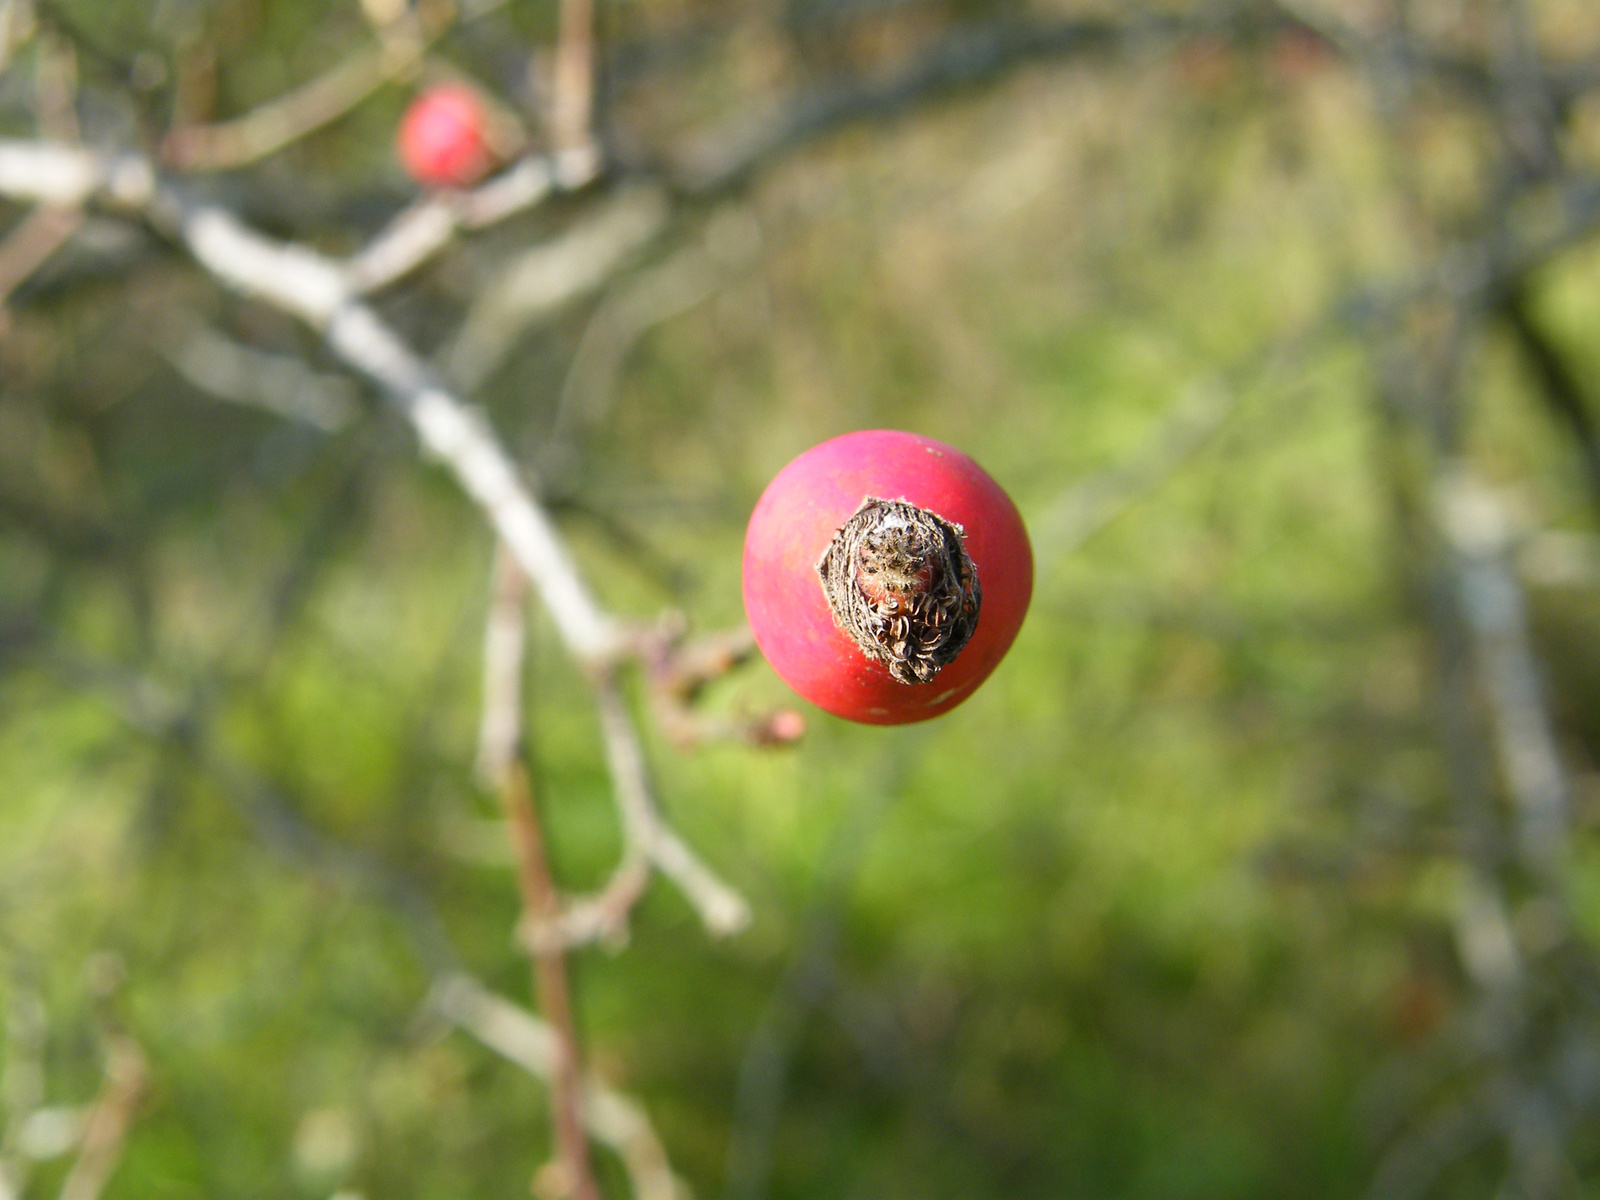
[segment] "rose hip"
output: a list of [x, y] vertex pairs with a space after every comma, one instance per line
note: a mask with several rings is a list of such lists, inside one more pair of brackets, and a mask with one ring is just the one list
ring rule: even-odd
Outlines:
[[429, 88], [414, 99], [403, 116], [397, 132], [397, 152], [407, 173], [420, 184], [432, 187], [466, 187], [479, 181], [493, 167], [494, 157], [489, 146], [489, 115], [481, 98], [471, 88], [457, 84], [439, 84]]
[[865, 431], [837, 437], [800, 455], [777, 475], [759, 500], [747, 530], [743, 566], [744, 601], [755, 639], [771, 665], [800, 695], [835, 715], [871, 724], [905, 724], [937, 716], [965, 700], [996, 667], [1020, 629], [1032, 594], [1032, 551], [1018, 511], [999, 485], [963, 452], [931, 439], [896, 431]]

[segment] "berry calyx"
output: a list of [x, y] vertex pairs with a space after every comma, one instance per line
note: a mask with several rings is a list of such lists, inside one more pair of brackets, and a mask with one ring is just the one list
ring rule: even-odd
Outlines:
[[756, 506], [746, 536], [742, 581], [746, 610], [757, 644], [778, 674], [803, 697], [833, 714], [869, 724], [895, 724], [931, 719], [965, 700], [1000, 662], [1020, 628], [1032, 594], [1032, 553], [1019, 513], [999, 485], [965, 454], [943, 443], [900, 431], [865, 431], [830, 440], [800, 455], [775, 477]]
[[963, 528], [907, 502], [868, 497], [836, 534], [816, 566], [836, 624], [851, 636], [865, 655], [884, 663], [894, 679], [903, 684], [926, 684], [965, 647], [977, 625], [982, 595], [977, 573], [963, 546]]
[[495, 157], [490, 147], [490, 118], [484, 102], [472, 88], [458, 84], [439, 84], [425, 90], [412, 101], [402, 118], [397, 133], [396, 150], [406, 172], [419, 183], [431, 187], [467, 187], [481, 180], [493, 166]]

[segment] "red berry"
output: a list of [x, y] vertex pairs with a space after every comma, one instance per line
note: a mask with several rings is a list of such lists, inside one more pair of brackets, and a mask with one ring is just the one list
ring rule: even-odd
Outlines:
[[943, 443], [900, 431], [865, 431], [834, 438], [801, 454], [774, 478], [755, 508], [747, 531], [743, 563], [743, 599], [756, 642], [777, 673], [804, 698], [835, 715], [870, 724], [901, 724], [935, 717], [965, 700], [996, 667], [1017, 635], [1032, 593], [1032, 551], [1018, 510], [997, 483], [965, 454]]
[[406, 171], [421, 185], [436, 187], [466, 187], [480, 180], [493, 165], [494, 157], [488, 145], [489, 116], [481, 98], [471, 88], [456, 84], [442, 84], [429, 88], [413, 100], [402, 117], [397, 134], [397, 152]]

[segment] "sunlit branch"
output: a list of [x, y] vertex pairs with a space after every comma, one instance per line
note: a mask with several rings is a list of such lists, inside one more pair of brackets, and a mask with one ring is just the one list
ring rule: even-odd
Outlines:
[[59, 1200], [97, 1200], [118, 1164], [135, 1110], [145, 1091], [147, 1079], [147, 1065], [139, 1046], [129, 1037], [120, 1034], [109, 1038], [104, 1084], [87, 1118], [78, 1155], [61, 1188]]
[[10, 230], [0, 245], [0, 308], [14, 290], [35, 273], [72, 235], [83, 222], [83, 210], [78, 207], [62, 207], [42, 203]]
[[[514, 1064], [548, 1084], [560, 1051], [556, 1034], [547, 1023], [484, 988], [477, 980], [462, 973], [439, 979], [431, 995], [431, 1006], [450, 1022]], [[596, 1141], [614, 1150], [627, 1170], [634, 1200], [688, 1200], [688, 1191], [674, 1178], [660, 1141], [642, 1108], [633, 1100], [613, 1090], [591, 1075], [584, 1082], [582, 1114], [585, 1126]]]
[[[578, 903], [553, 922], [564, 941], [619, 934], [627, 913], [645, 886], [651, 863], [683, 890], [712, 932], [731, 933], [749, 920], [745, 901], [714, 876], [662, 820], [650, 795], [642, 748], [611, 671], [611, 662], [636, 651], [619, 624], [595, 602], [555, 527], [484, 419], [447, 390], [423, 361], [368, 306], [356, 299], [339, 264], [306, 248], [265, 239], [218, 206], [188, 204], [134, 159], [103, 160], [73, 148], [0, 143], [0, 184], [64, 194], [77, 185], [80, 201], [103, 189], [122, 204], [146, 208], [154, 220], [180, 238], [200, 264], [228, 286], [279, 307], [323, 332], [340, 360], [380, 386], [413, 424], [425, 449], [444, 462], [485, 513], [541, 597], [569, 650], [592, 675], [627, 848], [617, 872], [603, 892]], [[593, 275], [602, 233], [593, 230], [577, 253], [579, 275]], [[618, 217], [631, 230], [643, 219]]]
[[497, 544], [491, 582], [490, 606], [485, 625], [483, 660], [483, 698], [475, 772], [482, 785], [495, 790], [503, 789], [521, 748], [523, 717], [522, 684], [526, 635], [524, 605], [527, 592], [526, 577], [502, 544]]
[[1497, 751], [1518, 816], [1517, 846], [1524, 861], [1535, 872], [1547, 872], [1558, 866], [1566, 845], [1568, 801], [1566, 775], [1555, 744], [1528, 635], [1526, 611], [1522, 591], [1509, 562], [1512, 526], [1498, 499], [1460, 463], [1441, 479], [1436, 494], [1440, 525], [1457, 559], [1456, 572], [1461, 609], [1472, 637], [1476, 660], [1489, 704]]
[[597, 180], [603, 167], [597, 150], [590, 146], [575, 152], [527, 156], [473, 190], [437, 192], [426, 196], [404, 210], [364, 248], [344, 263], [352, 289], [363, 294], [377, 291], [401, 279], [452, 242], [460, 231], [482, 229], [533, 207], [551, 195], [578, 190]]

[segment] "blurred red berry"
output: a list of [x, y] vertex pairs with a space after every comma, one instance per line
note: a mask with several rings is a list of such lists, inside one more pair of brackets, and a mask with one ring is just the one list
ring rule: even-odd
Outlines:
[[802, 454], [776, 476], [757, 504], [746, 534], [742, 585], [747, 615], [761, 651], [780, 676], [803, 697], [835, 715], [871, 724], [903, 724], [935, 717], [965, 700], [996, 667], [1019, 631], [1033, 590], [1032, 552], [1019, 513], [999, 485], [970, 458], [944, 443], [899, 431], [865, 431], [837, 437]]
[[471, 88], [456, 84], [440, 84], [427, 89], [413, 100], [402, 117], [397, 134], [397, 151], [403, 167], [416, 182], [431, 187], [466, 187], [485, 177], [495, 161], [488, 144], [489, 116], [483, 101]]

